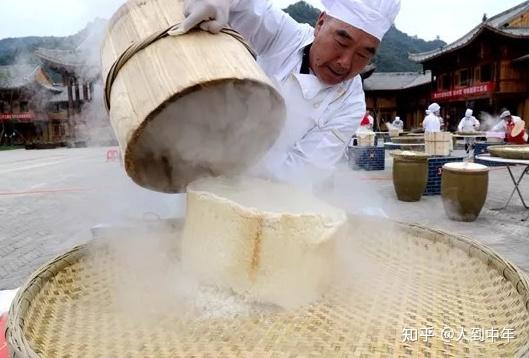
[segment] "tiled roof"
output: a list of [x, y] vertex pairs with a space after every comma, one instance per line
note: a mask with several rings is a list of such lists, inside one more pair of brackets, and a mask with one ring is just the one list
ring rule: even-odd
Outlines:
[[21, 65], [16, 65], [0, 66], [0, 89], [13, 89], [20, 88], [26, 86], [30, 84], [34, 81], [34, 76], [38, 66], [36, 65], [23, 64]]
[[39, 48], [35, 51], [36, 56], [46, 63], [52, 66], [63, 68], [68, 71], [74, 72], [78, 75], [88, 78], [94, 78], [99, 76], [100, 72], [100, 49], [106, 30], [106, 26], [107, 22], [103, 20], [96, 20], [88, 26], [86, 30], [87, 34], [85, 38], [77, 48], [73, 50], [66, 50]]
[[417, 87], [431, 82], [431, 72], [426, 70], [426, 73], [404, 72], [375, 72], [368, 78], [364, 80], [364, 91], [370, 91], [399, 90]]
[[49, 49], [43, 48], [39, 48], [34, 52], [39, 58], [47, 62], [54, 64], [62, 65], [68, 67], [78, 67], [83, 65], [80, 54], [78, 52], [70, 50]]
[[445, 53], [450, 52], [463, 47], [474, 40], [478, 35], [487, 30], [496, 32], [506, 36], [515, 37], [529, 38], [529, 28], [519, 28], [509, 27], [509, 22], [529, 10], [529, 1], [524, 1], [524, 2], [497, 15], [479, 24], [464, 36], [452, 43], [440, 48], [431, 51], [420, 53], [410, 54], [409, 57], [412, 61], [419, 62], [423, 62], [439, 56]]

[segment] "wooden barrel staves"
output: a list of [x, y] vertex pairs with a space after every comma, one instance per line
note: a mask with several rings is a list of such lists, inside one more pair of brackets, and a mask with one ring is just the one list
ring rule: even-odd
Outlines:
[[123, 154], [126, 172], [138, 185], [161, 192], [181, 192], [190, 181], [202, 176], [237, 174], [253, 164], [275, 141], [283, 124], [285, 111], [283, 98], [257, 64], [249, 46], [239, 34], [229, 29], [215, 35], [198, 30], [183, 35], [171, 36], [183, 18], [183, 0], [129, 0], [112, 17], [102, 48], [102, 64], [106, 101], [112, 125]]

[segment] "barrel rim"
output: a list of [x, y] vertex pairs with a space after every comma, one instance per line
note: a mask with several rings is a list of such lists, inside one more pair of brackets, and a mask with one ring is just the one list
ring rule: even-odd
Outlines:
[[465, 174], [481, 174], [489, 172], [489, 167], [485, 165], [477, 163], [465, 162], [450, 162], [443, 165], [442, 169], [447, 171]]
[[[254, 79], [220, 78], [211, 81], [198, 83], [170, 96], [162, 102], [150, 112], [134, 131], [126, 144], [126, 149], [124, 155], [124, 159], [125, 169], [130, 178], [137, 184], [145, 188], [167, 193], [178, 193], [183, 192], [184, 188], [169, 190], [155, 186], [145, 185], [139, 178], [138, 172], [135, 167], [132, 150], [137, 144], [147, 125], [151, 123], [154, 119], [165, 107], [167, 103], [172, 103], [185, 96], [198, 91], [206, 87], [212, 87], [231, 82], [236, 84], [245, 83], [251, 83], [263, 88], [268, 88], [273, 95], [279, 105], [285, 106], [284, 99], [274, 86], [265, 82]], [[222, 173], [213, 173], [212, 171], [211, 175], [219, 175]], [[200, 163], [196, 163], [194, 167], [200, 166]]]

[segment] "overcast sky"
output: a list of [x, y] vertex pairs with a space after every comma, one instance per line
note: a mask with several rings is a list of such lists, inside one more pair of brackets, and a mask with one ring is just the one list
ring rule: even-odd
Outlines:
[[[125, 0], [0, 0], [0, 12], [2, 19], [0, 23], [0, 39], [8, 37], [35, 36], [51, 35], [56, 36], [63, 36], [72, 34], [80, 30], [92, 19], [96, 17], [108, 18]], [[485, 12], [489, 17], [522, 2], [521, 0], [401, 0], [401, 11], [396, 21], [396, 27], [410, 35], [415, 35], [427, 40], [431, 40], [438, 36], [446, 42], [451, 42], [462, 36], [480, 22]], [[296, 0], [271, 0], [284, 7]], [[311, 4], [321, 8], [320, 0], [306, 0]]]

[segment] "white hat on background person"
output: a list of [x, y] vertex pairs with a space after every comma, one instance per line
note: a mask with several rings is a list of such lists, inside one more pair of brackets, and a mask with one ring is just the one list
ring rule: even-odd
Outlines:
[[430, 107], [429, 105], [428, 110], [432, 113], [434, 113], [440, 111], [441, 107], [440, 108], [439, 104], [434, 102], [435, 103], [430, 104]]
[[502, 112], [500, 116], [500, 119], [504, 119], [511, 116], [511, 114], [509, 110], [506, 110]]
[[400, 9], [400, 0], [321, 0], [326, 9], [327, 14], [335, 18], [345, 22], [372, 35], [380, 40], [392, 25]]

